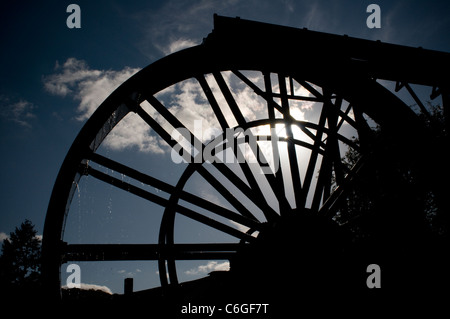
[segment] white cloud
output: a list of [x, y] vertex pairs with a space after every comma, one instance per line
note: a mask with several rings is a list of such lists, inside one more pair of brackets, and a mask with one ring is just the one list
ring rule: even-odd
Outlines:
[[205, 33], [200, 31], [203, 26], [209, 25], [209, 30], [211, 26], [211, 18], [212, 14], [205, 14], [205, 10], [208, 10], [212, 3], [205, 2], [199, 5], [190, 1], [166, 1], [159, 11], [143, 12], [139, 18], [142, 22], [145, 35], [139, 48], [145, 52], [143, 53], [153, 55], [154, 47], [165, 55], [175, 52], [177, 48], [182, 44], [200, 43], [201, 38]]
[[293, 13], [295, 9], [294, 2], [291, 0], [287, 0], [283, 1], [286, 8], [290, 13]]
[[95, 70], [90, 70], [85, 61], [74, 58], [70, 58], [62, 65], [60, 65], [59, 62], [56, 62], [55, 71], [58, 71], [59, 73], [52, 74], [44, 79], [44, 85], [46, 90], [54, 95], [58, 95], [64, 97], [68, 94], [73, 93], [74, 88], [76, 88], [78, 84], [90, 79], [99, 77], [103, 71]]
[[[163, 104], [167, 106], [171, 113], [175, 117], [191, 132], [200, 140], [204, 142], [211, 140], [211, 137], [217, 136], [222, 131], [219, 126], [218, 122], [211, 107], [208, 102], [199, 83], [194, 78], [181, 82], [163, 91], [159, 92], [156, 96]], [[152, 111], [150, 106], [147, 111], [171, 134], [173, 129], [180, 129], [170, 127], [163, 117]]]
[[[70, 58], [62, 65], [57, 64], [54, 73], [44, 79], [44, 86], [49, 93], [63, 97], [70, 96], [79, 102], [77, 109], [78, 114], [77, 119], [81, 121], [87, 119], [113, 90], [139, 70], [126, 67], [119, 71], [92, 70], [84, 61]], [[212, 123], [215, 119], [214, 115], [204, 96], [200, 85], [193, 80], [189, 80], [177, 84], [174, 89], [165, 91], [160, 95], [167, 98], [164, 102], [174, 115], [193, 132], [193, 121], [199, 118], [202, 122], [208, 140], [215, 132], [210, 130], [213, 125], [218, 127], [217, 123]], [[105, 146], [114, 150], [120, 150], [135, 148], [142, 152], [157, 153], [163, 153], [168, 150], [166, 145], [160, 137], [156, 136], [148, 125], [136, 114], [130, 113], [111, 131], [104, 141]], [[191, 40], [180, 40], [172, 43], [169, 50], [173, 51], [192, 44]], [[150, 110], [149, 113], [164, 127], [164, 119], [155, 112]], [[146, 107], [152, 109], [151, 105]]]
[[0, 242], [3, 242], [5, 239], [9, 239], [9, 235], [5, 234], [7, 233], [1, 232], [0, 233]]
[[220, 206], [224, 206], [223, 205], [221, 201], [217, 195], [209, 193], [208, 191], [204, 190], [202, 190], [201, 193], [201, 197], [206, 200]]
[[137, 273], [141, 273], [142, 271], [142, 270], [138, 268], [136, 269], [134, 270], [136, 271], [128, 271], [124, 269], [118, 270], [117, 273], [124, 276], [125, 277], [134, 277]]
[[250, 228], [241, 224], [238, 223], [232, 220], [229, 221], [240, 231], [246, 233]]
[[31, 120], [37, 118], [34, 112], [37, 107], [32, 103], [22, 99], [16, 102], [11, 101], [9, 98], [2, 96], [0, 98], [0, 117], [5, 119], [16, 123], [24, 127], [31, 128]]
[[181, 50], [187, 48], [194, 46], [198, 44], [196, 41], [189, 39], [184, 38], [180, 38], [171, 42], [167, 45], [165, 47], [161, 47], [162, 52], [167, 55]]
[[[51, 94], [63, 97], [71, 96], [80, 103], [77, 108], [78, 115], [75, 119], [82, 121], [90, 117], [100, 104], [119, 86], [139, 70], [138, 68], [134, 68], [126, 67], [119, 71], [109, 70], [96, 70], [89, 68], [85, 61], [79, 60], [75, 58], [70, 58], [62, 65], [56, 64], [55, 73], [44, 78], [44, 85], [46, 90]], [[161, 142], [156, 136], [152, 135], [150, 127], [138, 116], [131, 112], [115, 127], [105, 140], [104, 145], [114, 150], [122, 150], [135, 147], [140, 151], [144, 152], [163, 153]]]
[[109, 134], [104, 141], [104, 145], [113, 150], [124, 150], [136, 147], [141, 152], [162, 154], [165, 150], [164, 149], [167, 145], [158, 137], [151, 134], [151, 129], [139, 116], [133, 113], [129, 113]]
[[[108, 294], [112, 294], [112, 291], [106, 286], [91, 284], [82, 283], [79, 285], [81, 285], [80, 289], [85, 290], [97, 290], [102, 291]], [[62, 289], [70, 289], [66, 286], [63, 286]]]
[[210, 261], [205, 265], [201, 265], [195, 268], [185, 271], [186, 276], [187, 275], [201, 275], [209, 273], [213, 271], [228, 271], [230, 267], [230, 265], [228, 261], [220, 263], [216, 261]]
[[[5, 239], [9, 239], [10, 237], [9, 235], [4, 232], [0, 232], [0, 243], [4, 241]], [[34, 237], [40, 241], [42, 241], [42, 235], [37, 235]]]
[[212, 30], [213, 14], [219, 12], [224, 15], [234, 15], [240, 8], [248, 6], [247, 2], [243, 2], [238, 0], [224, 0], [220, 1], [200, 0], [195, 1], [181, 0], [165, 0], [157, 10], [153, 9], [135, 14], [132, 17], [141, 28], [143, 33], [142, 39], [137, 48], [144, 54], [155, 60], [155, 48], [165, 55], [176, 51], [175, 48], [182, 43], [191, 45], [194, 44], [200, 44], [202, 39]]
[[189, 80], [180, 83], [178, 86], [179, 91], [178, 94], [173, 95], [170, 102], [171, 107], [170, 108], [174, 115], [193, 133], [197, 133], [194, 126], [196, 120], [200, 120], [202, 124], [202, 130], [197, 137], [204, 142], [210, 139], [212, 134], [215, 136], [219, 129], [219, 125], [211, 108], [205, 97], [202, 89], [197, 81]]
[[[63, 97], [70, 96], [79, 102], [77, 120], [86, 120], [111, 92], [123, 82], [139, 70], [126, 67], [119, 71], [93, 70], [83, 61], [70, 57], [63, 65], [56, 64], [55, 73], [45, 78], [44, 83], [46, 90], [52, 94]], [[209, 141], [213, 137], [221, 133], [220, 125], [199, 83], [194, 79], [188, 79], [159, 92], [156, 96], [184, 126], [192, 132], [203, 142]], [[110, 133], [106, 138], [103, 145], [113, 150], [136, 149], [141, 152], [161, 154], [170, 150], [168, 146], [136, 113], [129, 113]], [[245, 118], [250, 121], [267, 117], [266, 102], [244, 83], [228, 72], [223, 72], [222, 74], [230, 89]], [[208, 74], [206, 79], [230, 126], [236, 126], [237, 122], [230, 110], [225, 99], [212, 75]], [[157, 113], [149, 103], [145, 102], [140, 105], [171, 134], [173, 129], [163, 117]], [[182, 39], [171, 44], [169, 50], [173, 51], [192, 44], [190, 40]], [[296, 109], [299, 117], [303, 117], [304, 110], [311, 106], [306, 103], [297, 102]], [[261, 75], [250, 74], [250, 79], [261, 88], [263, 79]], [[201, 131], [195, 128], [195, 123], [201, 123]], [[302, 90], [298, 84], [296, 90]], [[308, 94], [310, 92], [295, 92]]]
[[77, 109], [79, 116], [76, 118], [81, 121], [89, 118], [96, 109], [117, 87], [134, 74], [141, 69], [126, 67], [120, 71], [108, 70], [96, 70], [90, 69], [86, 62], [75, 58], [69, 58], [62, 66], [57, 63], [55, 69], [55, 73], [44, 78], [44, 87], [51, 94], [63, 97], [70, 95], [76, 100], [80, 102]]

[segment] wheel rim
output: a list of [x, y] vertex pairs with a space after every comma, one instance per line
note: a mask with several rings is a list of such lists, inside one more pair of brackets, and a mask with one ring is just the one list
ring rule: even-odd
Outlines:
[[[225, 256], [235, 252], [239, 246], [214, 243], [210, 246], [175, 247], [174, 232], [174, 220], [178, 213], [237, 238], [243, 244], [255, 241], [258, 236], [251, 232], [261, 230], [264, 223], [272, 223], [285, 213], [306, 209], [332, 218], [338, 209], [337, 200], [341, 194], [333, 191], [334, 187], [344, 185], [359, 168], [346, 169], [342, 163], [342, 146], [351, 147], [358, 151], [372, 143], [372, 128], [373, 120], [390, 132], [395, 131], [404, 133], [410, 130], [392, 124], [402, 117], [413, 118], [410, 109], [372, 80], [360, 80], [353, 74], [347, 75], [344, 81], [334, 79], [319, 69], [311, 79], [300, 76], [298, 70], [286, 72], [283, 66], [274, 64], [268, 69], [266, 65], [258, 66], [244, 59], [237, 62], [232, 57], [228, 60], [214, 48], [203, 45], [176, 53], [153, 64], [132, 77], [114, 92], [98, 109], [88, 121], [75, 141], [64, 162], [55, 185], [46, 219], [45, 232], [43, 247], [46, 260], [46, 269], [54, 288], [60, 286], [59, 269], [63, 255], [68, 253], [61, 246], [67, 214], [78, 183], [82, 176], [88, 175], [165, 207], [157, 245], [158, 261], [161, 285], [178, 284], [176, 265], [177, 256], [189, 254], [193, 255], [206, 250], [216, 257], [221, 253]], [[277, 136], [277, 148], [283, 143], [287, 162], [278, 166], [288, 174], [277, 172], [263, 175], [272, 192], [278, 203], [270, 206], [256, 176], [245, 162], [239, 165], [245, 180], [225, 165], [219, 164], [214, 166], [220, 177], [215, 176], [205, 167], [210, 164], [203, 162], [189, 164], [177, 185], [170, 185], [95, 153], [113, 128], [132, 111], [149, 125], [160, 138], [173, 147], [176, 145], [169, 132], [141, 106], [146, 102], [174, 128], [186, 128], [155, 95], [168, 87], [193, 78], [200, 87], [222, 130], [232, 128], [217, 100], [209, 83], [214, 79], [217, 91], [222, 94], [236, 127], [244, 129], [264, 127], [284, 129], [284, 136]], [[267, 118], [250, 121], [245, 118], [240, 107], [233, 96], [231, 84], [224, 79], [224, 73], [231, 74], [266, 102]], [[199, 174], [223, 196], [234, 210], [230, 210], [183, 191], [184, 186], [194, 172]], [[111, 176], [107, 176], [92, 167], [91, 162], [113, 169], [139, 181], [164, 189], [171, 195], [169, 199], [158, 198]], [[310, 101], [322, 109], [316, 123], [298, 119], [290, 114], [290, 104], [296, 101]], [[207, 217], [179, 204], [180, 199], [247, 227], [249, 233]], [[228, 180], [235, 188], [261, 211], [264, 218], [258, 218], [221, 183], [222, 179]], [[308, 163], [304, 171], [300, 174], [299, 159], [301, 149], [309, 149]], [[260, 87], [244, 74], [245, 70], [258, 71], [264, 87]], [[338, 132], [345, 125], [353, 129], [359, 142]], [[388, 116], [378, 107], [381, 103], [396, 108], [396, 114]], [[216, 64], [206, 57], [219, 54], [221, 63]], [[286, 176], [290, 176], [291, 194], [287, 196]], [[361, 99], [369, 93], [377, 93], [371, 101]], [[278, 80], [278, 91], [274, 91], [273, 77]], [[309, 94], [305, 96], [297, 93], [298, 87]], [[299, 134], [309, 138], [309, 143], [303, 139], [294, 137]], [[275, 141], [274, 135], [266, 135], [266, 140]], [[356, 87], [362, 88], [358, 93], [354, 93]], [[194, 139], [194, 134], [188, 129]]]

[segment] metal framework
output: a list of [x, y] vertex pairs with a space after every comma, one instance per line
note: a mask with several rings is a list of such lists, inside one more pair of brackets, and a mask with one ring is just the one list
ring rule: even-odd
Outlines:
[[[65, 158], [54, 186], [46, 218], [43, 240], [44, 272], [49, 291], [56, 295], [60, 290], [60, 267], [63, 262], [97, 260], [158, 260], [161, 286], [178, 285], [176, 260], [229, 260], [258, 241], [261, 234], [281, 220], [297, 214], [312, 213], [331, 219], [338, 211], [347, 189], [371, 155], [379, 151], [381, 142], [393, 138], [402, 141], [402, 150], [410, 150], [412, 145], [423, 138], [422, 124], [415, 113], [398, 97], [380, 84], [380, 80], [396, 81], [396, 90], [406, 89], [424, 113], [428, 110], [412, 89], [411, 84], [429, 86], [433, 98], [442, 97], [445, 112], [448, 116], [450, 56], [446, 53], [407, 47], [249, 21], [241, 19], [214, 16], [214, 31], [199, 45], [170, 55], [150, 65], [126, 81], [103, 102], [82, 129]], [[194, 79], [201, 89], [222, 130], [237, 126], [245, 130], [268, 126], [272, 128], [283, 127], [286, 133], [281, 136], [255, 134], [257, 138], [272, 141], [270, 154], [274, 155], [284, 147], [287, 157], [276, 172], [257, 176], [248, 163], [240, 163], [241, 175], [225, 163], [213, 162], [214, 172], [204, 162], [188, 164], [178, 183], [173, 185], [95, 152], [113, 129], [130, 111], [138, 115], [165, 142], [173, 148], [176, 144], [166, 127], [157, 118], [162, 118], [173, 128], [188, 128], [155, 95], [162, 90], [187, 79]], [[158, 242], [151, 244], [66, 244], [63, 237], [64, 227], [77, 183], [87, 175], [164, 207]], [[180, 244], [174, 242], [174, 221], [177, 213], [237, 239], [232, 243], [202, 243]], [[232, 75], [266, 103], [266, 115], [264, 119], [250, 120], [244, 113], [224, 72]], [[222, 195], [233, 209], [225, 208], [183, 189], [195, 172]], [[321, 114], [316, 121], [299, 120], [290, 112], [294, 101], [311, 101]], [[100, 170], [99, 166], [115, 171], [145, 185], [156, 187], [170, 196], [163, 197]], [[353, 169], [343, 164], [342, 152], [350, 148], [361, 155]], [[236, 190], [261, 211], [263, 215], [258, 215], [235, 195]], [[261, 183], [271, 186], [276, 203], [269, 202]], [[263, 79], [263, 87], [246, 74], [247, 70], [259, 73]], [[299, 166], [302, 149], [308, 150], [309, 157], [305, 169]], [[189, 131], [193, 142], [203, 150], [210, 143], [199, 141], [193, 132]], [[343, 133], [341, 129], [344, 125], [357, 134], [357, 140]], [[374, 134], [374, 122], [382, 129], [382, 138]], [[148, 103], [154, 109], [153, 113], [146, 111], [142, 103]], [[249, 229], [246, 233], [232, 224], [239, 224]], [[233, 185], [233, 190], [223, 184], [223, 180]], [[225, 105], [219, 101], [218, 94], [224, 97]], [[259, 168], [268, 159], [259, 159]], [[298, 132], [308, 137], [301, 140]], [[238, 156], [239, 149], [234, 149], [234, 156]], [[290, 191], [287, 185], [294, 185]]]

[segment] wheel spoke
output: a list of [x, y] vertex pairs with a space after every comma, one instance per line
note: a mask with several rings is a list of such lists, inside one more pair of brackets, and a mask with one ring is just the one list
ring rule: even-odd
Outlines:
[[326, 119], [326, 113], [322, 107], [321, 114], [319, 119], [318, 128], [314, 139], [314, 143], [308, 164], [304, 180], [304, 186], [303, 184], [304, 189], [303, 196], [304, 196], [302, 200], [304, 205], [305, 205], [312, 181], [313, 176], [316, 166], [319, 152], [320, 153], [322, 141], [322, 136], [324, 131], [324, 127]]
[[[166, 207], [169, 205], [169, 200], [163, 198], [148, 192], [140, 188], [103, 173], [88, 166], [85, 170], [88, 174], [98, 179], [145, 199], [161, 206]], [[177, 212], [185, 216], [233, 236], [248, 241], [254, 240], [254, 237], [251, 236], [224, 224], [196, 212], [179, 204], [175, 206]]]
[[324, 102], [322, 112], [328, 123], [328, 128], [326, 142], [325, 155], [322, 161], [321, 167], [319, 172], [319, 176], [316, 189], [314, 196], [312, 208], [317, 211], [319, 208], [321, 198], [325, 202], [330, 195], [331, 189], [332, 170], [334, 166], [336, 176], [334, 177], [341, 182], [342, 176], [340, 168], [341, 162], [337, 137], [336, 127], [337, 123], [337, 116], [335, 110], [335, 106], [331, 101], [331, 93], [326, 91], [324, 94]]
[[[275, 117], [274, 102], [272, 96], [272, 86], [270, 78], [270, 73], [264, 73], [265, 94], [261, 93], [262, 96], [264, 96], [267, 102], [268, 116], [270, 122], [270, 126], [271, 138], [274, 138], [276, 140], [271, 140], [271, 147], [274, 161], [278, 161], [274, 165], [279, 169], [274, 172], [275, 178], [275, 193], [277, 194], [277, 198], [284, 198], [284, 200], [279, 201], [280, 212], [289, 211], [290, 207], [289, 203], [287, 202], [283, 176], [283, 168], [281, 164], [278, 141], [279, 139], [276, 132]], [[248, 83], [254, 89], [256, 93], [259, 88], [254, 85], [249, 80]], [[243, 80], [248, 84], [247, 81]]]
[[299, 80], [298, 78], [294, 78], [295, 80], [311, 93], [319, 100], [317, 101], [323, 102], [324, 100], [324, 99], [323, 95], [319, 92], [307, 82], [303, 80]]
[[296, 208], [299, 208], [302, 201], [302, 190], [299, 167], [298, 168], [297, 152], [296, 154], [295, 144], [292, 142], [294, 138], [293, 139], [292, 125], [289, 119], [291, 118], [290, 111], [289, 102], [287, 98], [287, 92], [286, 85], [285, 76], [278, 74], [278, 79], [281, 97], [281, 101], [283, 109], [283, 115], [286, 120], [285, 128], [288, 141], [288, 155], [294, 195]]
[[215, 214], [236, 222], [250, 228], [259, 229], [260, 225], [254, 220], [229, 210], [223, 207], [208, 201], [191, 193], [182, 190], [178, 190], [173, 186], [156, 178], [140, 172], [120, 163], [114, 161], [96, 153], [92, 153], [89, 159], [103, 166], [132, 178], [140, 182], [161, 190], [169, 194], [174, 194], [175, 191], [179, 197], [179, 198], [197, 206], [207, 210]]
[[[269, 206], [265, 197], [252, 171], [251, 170], [247, 161], [239, 164], [247, 180], [255, 195], [255, 201], [260, 203], [261, 208], [267, 220], [272, 220], [277, 218], [278, 216], [274, 210]], [[240, 128], [243, 129], [246, 125], [245, 119], [231, 93], [221, 73], [215, 72], [213, 75], [233, 114]], [[255, 156], [261, 169], [261, 163], [258, 155], [264, 156], [256, 143], [250, 142], [249, 144]], [[239, 147], [232, 148], [237, 158], [244, 158]], [[250, 131], [246, 129], [246, 133], [250, 139], [256, 139]], [[267, 163], [264, 157], [263, 162]]]
[[351, 184], [353, 180], [365, 165], [367, 157], [363, 155], [356, 163], [351, 169], [342, 182], [330, 196], [323, 204], [319, 211], [319, 215], [330, 216], [332, 213], [337, 211], [337, 207], [342, 200], [344, 200], [346, 195], [350, 188]]
[[221, 231], [230, 235], [249, 242], [253, 242], [256, 238], [249, 235], [234, 228], [217, 221], [211, 218], [205, 216], [183, 206], [177, 204], [176, 211], [179, 213], [187, 217], [209, 226]]
[[334, 105], [330, 100], [326, 104], [328, 109], [328, 118], [327, 118], [329, 129], [329, 133], [328, 137], [330, 146], [330, 152], [329, 156], [331, 157], [335, 174], [336, 182], [338, 185], [341, 183], [344, 176], [341, 159], [338, 140], [338, 130], [337, 126], [338, 114], [337, 110], [340, 110], [342, 102], [342, 98], [337, 98]]
[[[264, 75], [266, 90], [266, 92], [264, 92], [247, 78], [240, 72], [236, 70], [232, 72], [236, 75], [259, 95], [263, 97], [267, 102], [268, 115], [270, 124], [270, 136], [265, 140], [270, 140], [271, 142], [272, 159], [274, 160], [274, 166], [276, 171], [271, 174], [265, 174], [266, 179], [271, 187], [279, 203], [281, 213], [285, 212], [290, 210], [290, 205], [286, 197], [284, 190], [284, 184], [281, 169], [280, 156], [277, 142], [279, 139], [276, 133], [274, 120], [275, 122], [274, 108], [277, 108], [281, 112], [282, 108], [272, 99], [273, 94], [271, 89], [270, 76], [269, 74], [269, 80], [266, 79], [266, 74]], [[259, 154], [260, 150], [258, 144], [257, 148], [254, 152]], [[278, 174], [277, 170], [280, 170]], [[266, 163], [268, 162], [264, 159]]]
[[104, 182], [123, 190], [131, 193], [142, 198], [152, 202], [161, 206], [165, 206], [168, 204], [168, 200], [164, 198], [151, 193], [144, 190], [119, 179], [99, 171], [89, 166], [83, 168], [85, 174], [92, 176]]
[[[268, 204], [263, 195], [253, 175], [243, 163], [242, 167], [243, 167], [251, 187], [248, 186], [226, 165], [215, 160], [212, 164], [216, 169], [234, 185], [246, 196], [254, 202], [264, 213], [267, 219], [276, 218], [277, 214]], [[192, 132], [191, 132], [177, 119], [154, 97], [149, 97], [148, 100], [151, 105], [154, 106], [157, 111], [164, 116], [164, 117], [173, 127], [182, 128], [185, 132], [189, 132], [191, 141], [194, 141], [194, 146], [201, 146], [200, 150], [203, 154], [204, 144], [196, 138]], [[147, 118], [151, 118], [146, 112], [139, 108], [140, 109], [138, 114], [143, 116], [143, 118], [149, 125], [160, 126], [155, 120], [151, 121]], [[206, 169], [199, 169], [198, 171], [206, 180], [205, 173]], [[215, 187], [217, 181], [214, 181], [209, 183]], [[195, 159], [191, 153], [192, 162], [195, 163]], [[171, 138], [171, 146], [175, 144]], [[168, 132], [164, 137], [168, 138]], [[164, 130], [161, 126], [159, 130]]]
[[[218, 190], [225, 199], [243, 215], [253, 220], [257, 220], [255, 216], [226, 189], [218, 179], [206, 170], [204, 166], [200, 165], [197, 168], [198, 173], [212, 186]], [[156, 121], [146, 112], [139, 106], [136, 111], [139, 116], [153, 129], [173, 148], [178, 143], [171, 138], [170, 134], [167, 133], [157, 121]], [[192, 158], [191, 164], [194, 162]]]
[[337, 110], [338, 114], [341, 118], [337, 126], [336, 131], [340, 131], [339, 130], [344, 122], [345, 121], [353, 127], [356, 128], [356, 122], [351, 118], [348, 115], [349, 112], [353, 105], [349, 104], [346, 109], [345, 112], [341, 112], [343, 111], [339, 109]]
[[208, 84], [204, 76], [205, 75], [197, 76], [197, 80], [202, 88], [203, 92], [204, 92], [211, 107], [222, 129], [223, 130], [224, 130], [229, 127], [225, 117], [218, 103], [213, 94], [211, 89]]
[[[268, 105], [268, 111], [271, 112], [275, 109], [283, 115], [283, 107], [281, 106], [273, 100], [273, 97], [282, 95], [280, 95], [272, 92], [271, 82], [270, 77], [270, 73], [265, 72], [264, 75], [265, 88], [266, 92], [264, 92], [258, 87], [244, 76], [243, 74], [238, 71], [234, 70], [233, 72], [251, 88], [253, 89], [255, 93], [259, 95], [267, 101]], [[311, 131], [306, 128], [305, 124], [313, 125], [311, 126], [314, 127], [314, 123], [302, 123], [302, 121], [298, 121], [289, 114], [285, 118], [286, 121], [296, 122], [301, 130], [309, 137], [314, 140], [315, 135]], [[324, 100], [321, 95], [316, 91], [320, 98], [315, 98], [318, 100], [315, 102], [320, 102]], [[271, 117], [269, 113], [269, 118], [275, 120], [275, 116]], [[286, 92], [286, 97], [290, 98], [287, 94]], [[313, 90], [313, 88], [308, 84]]]

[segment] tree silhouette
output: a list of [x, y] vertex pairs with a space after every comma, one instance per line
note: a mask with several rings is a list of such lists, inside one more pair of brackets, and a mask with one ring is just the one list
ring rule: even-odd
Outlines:
[[3, 288], [8, 288], [9, 292], [32, 290], [40, 285], [41, 245], [41, 241], [37, 236], [37, 232], [34, 228], [34, 226], [30, 220], [26, 220], [18, 227], [16, 227], [15, 231], [10, 233], [10, 237], [4, 240], [2, 247], [2, 254], [0, 257], [0, 283]]
[[[378, 153], [371, 153], [364, 158], [366, 164], [359, 172], [347, 190], [345, 199], [341, 201], [338, 213], [334, 218], [338, 223], [345, 226], [351, 231], [353, 244], [351, 252], [364, 265], [376, 260], [381, 266], [384, 272], [385, 291], [394, 291], [400, 289], [421, 295], [425, 291], [438, 291], [439, 284], [444, 286], [450, 282], [450, 277], [447, 273], [449, 262], [445, 258], [449, 240], [448, 193], [447, 185], [437, 183], [437, 175], [448, 176], [447, 161], [442, 160], [446, 155], [444, 145], [448, 145], [448, 133], [445, 129], [443, 107], [430, 105], [431, 113], [418, 115], [424, 124], [423, 140], [416, 140], [416, 157], [408, 153], [402, 154], [401, 142], [394, 139], [379, 139]], [[351, 169], [357, 162], [361, 155], [350, 148], [343, 158], [344, 164]], [[375, 131], [376, 138], [383, 137], [382, 128]], [[427, 144], [426, 153], [421, 149]]]
[[[420, 226], [423, 231], [440, 236], [448, 236], [448, 226], [445, 220], [446, 211], [436, 191], [441, 189], [442, 185], [432, 185], [426, 184], [421, 176], [429, 173], [429, 167], [421, 164], [406, 160], [400, 156], [392, 156], [387, 147], [386, 152], [377, 157], [373, 155], [367, 169], [361, 171], [349, 191], [346, 200], [341, 207], [335, 219], [339, 222], [363, 215], [374, 215], [382, 211], [392, 211], [384, 206], [390, 206], [394, 203], [402, 201], [402, 207], [388, 218], [392, 221], [393, 215], [398, 216], [403, 224], [405, 219], [418, 218], [415, 222], [416, 232]], [[445, 128], [443, 108], [438, 105], [434, 106], [429, 103], [430, 113], [426, 114], [420, 112], [419, 117], [424, 122], [429, 134], [427, 142], [437, 145], [447, 145], [448, 135]], [[343, 162], [350, 170], [360, 158], [360, 154], [353, 149], [349, 149], [343, 158]], [[401, 211], [408, 212], [408, 216], [402, 216]], [[377, 129], [374, 135], [379, 135], [381, 130]], [[379, 215], [381, 219], [387, 216]]]

